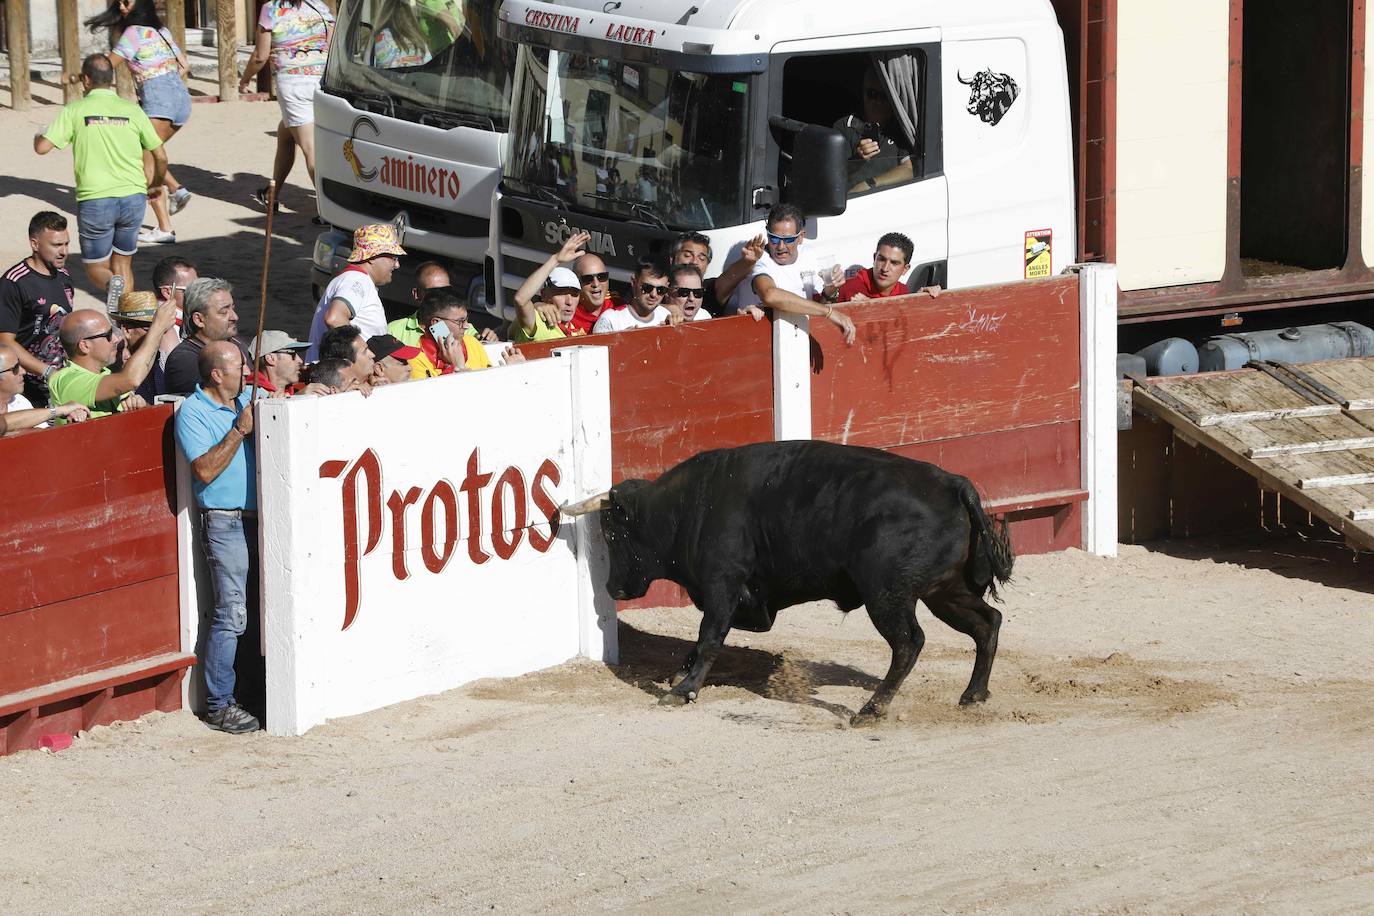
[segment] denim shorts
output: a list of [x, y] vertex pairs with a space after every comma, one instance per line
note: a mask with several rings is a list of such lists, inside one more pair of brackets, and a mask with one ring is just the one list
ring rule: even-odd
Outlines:
[[174, 126], [181, 127], [189, 120], [192, 105], [188, 90], [181, 78], [176, 72], [168, 72], [144, 81], [137, 86], [137, 93], [141, 107], [149, 118], [158, 118], [170, 121]]
[[147, 204], [147, 194], [141, 193], [117, 198], [96, 198], [77, 202], [76, 208], [82, 258], [86, 263], [98, 263], [108, 260], [112, 253], [129, 256], [137, 252], [137, 238]]

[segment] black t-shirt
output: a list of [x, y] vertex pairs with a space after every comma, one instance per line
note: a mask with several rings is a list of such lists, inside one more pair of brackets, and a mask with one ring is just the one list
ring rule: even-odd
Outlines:
[[[168, 354], [164, 369], [163, 380], [163, 390], [165, 394], [188, 396], [193, 393], [196, 387], [201, 381], [198, 362], [200, 354], [206, 344], [197, 337], [191, 337], [184, 340]], [[243, 343], [235, 338], [234, 342], [239, 346], [245, 363], [251, 366], [251, 360]]]
[[[887, 127], [866, 122], [851, 115], [837, 121], [832, 127], [844, 133], [851, 152], [851, 157], [848, 163], [848, 176], [851, 188], [869, 179], [876, 179], [910, 158], [911, 153], [904, 142], [899, 142]], [[866, 137], [877, 140], [880, 152], [872, 158], [865, 161], [856, 151], [859, 141]]]
[[[74, 288], [66, 269], [47, 275], [34, 269], [24, 260], [13, 266], [0, 277], [0, 333], [13, 333], [18, 344], [43, 361], [58, 367], [64, 364], [65, 358], [58, 334], [63, 318], [73, 310]], [[35, 406], [47, 406], [47, 386], [41, 377], [25, 376], [25, 394]]]

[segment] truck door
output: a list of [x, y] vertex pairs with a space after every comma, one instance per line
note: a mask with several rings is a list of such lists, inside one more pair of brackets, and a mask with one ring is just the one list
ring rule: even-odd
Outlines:
[[[938, 29], [922, 29], [876, 35], [844, 36], [775, 45], [769, 80], [769, 111], [797, 121], [836, 127], [855, 145], [850, 162], [851, 185], [846, 213], [812, 220], [807, 245], [816, 255], [834, 255], [850, 276], [872, 266], [877, 239], [889, 232], [900, 232], [913, 242], [912, 268], [904, 279], [908, 286], [947, 285], [948, 193], [943, 168], [943, 146], [941, 138], [941, 58]], [[787, 181], [788, 138], [775, 131], [770, 144], [779, 187]], [[858, 144], [866, 138], [879, 148], [877, 154], [865, 160]], [[906, 112], [906, 125], [896, 110]]]

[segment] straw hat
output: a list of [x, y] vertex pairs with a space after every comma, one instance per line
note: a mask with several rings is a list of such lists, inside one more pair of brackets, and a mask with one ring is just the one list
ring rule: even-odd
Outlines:
[[151, 291], [129, 291], [121, 295], [114, 310], [110, 314], [110, 319], [127, 322], [139, 322], [151, 324], [156, 314], [158, 304], [155, 294]]

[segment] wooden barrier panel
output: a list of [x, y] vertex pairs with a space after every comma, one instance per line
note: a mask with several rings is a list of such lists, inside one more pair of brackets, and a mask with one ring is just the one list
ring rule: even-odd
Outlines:
[[[591, 341], [609, 347], [613, 482], [631, 478], [653, 479], [680, 462], [704, 450], [772, 440], [773, 428], [771, 327], [769, 323], [740, 317], [697, 322], [678, 328], [652, 328], [581, 338], [574, 342]], [[660, 580], [641, 599], [618, 603], [619, 609], [690, 606], [691, 600], [676, 584]], [[568, 341], [551, 341], [520, 346], [528, 358], [545, 356]]]
[[180, 676], [193, 659], [181, 652], [177, 587], [177, 549], [171, 476], [170, 408], [160, 407], [58, 429], [23, 433], [0, 440], [0, 486], [7, 497], [0, 524], [0, 686], [0, 754], [35, 746], [42, 733], [76, 730], [158, 709], [180, 708]]
[[1086, 496], [1081, 484], [1080, 302], [1078, 277], [1061, 278], [945, 293], [936, 298], [920, 295], [847, 305], [858, 331], [855, 346], [847, 348], [834, 324], [812, 320], [812, 421], [814, 438], [879, 448], [934, 463], [972, 478], [992, 511], [1008, 515], [1015, 545], [1020, 552], [1040, 552], [1081, 545], [1080, 504]]

